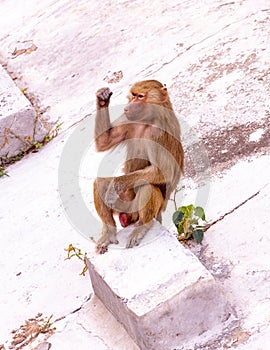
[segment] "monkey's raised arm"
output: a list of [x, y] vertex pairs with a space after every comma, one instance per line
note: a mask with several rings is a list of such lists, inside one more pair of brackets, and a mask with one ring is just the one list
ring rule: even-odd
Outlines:
[[110, 100], [112, 93], [109, 88], [102, 88], [97, 91], [96, 95], [97, 99], [97, 109], [95, 121], [95, 139], [96, 147], [97, 151], [105, 151], [111, 148], [119, 143], [125, 139], [126, 132], [125, 131], [125, 127], [120, 125], [116, 125], [114, 126], [111, 124], [108, 106], [109, 106]]

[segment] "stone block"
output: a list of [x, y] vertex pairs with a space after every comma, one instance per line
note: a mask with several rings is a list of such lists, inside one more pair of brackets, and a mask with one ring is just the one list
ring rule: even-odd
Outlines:
[[124, 249], [125, 239], [130, 232], [131, 227], [124, 229], [118, 235], [120, 246], [112, 246], [105, 255], [89, 254], [88, 265], [93, 288], [96, 295], [123, 326], [142, 350], [168, 350], [177, 348], [201, 334], [222, 325], [229, 315], [229, 307], [225, 297], [212, 276], [193, 254], [179, 243], [174, 235], [156, 221], [152, 228], [139, 246], [131, 249]]
[[30, 148], [33, 142], [41, 142], [44, 138], [47, 132], [38, 118], [35, 110], [29, 101], [19, 89], [0, 64], [0, 158], [10, 158]]

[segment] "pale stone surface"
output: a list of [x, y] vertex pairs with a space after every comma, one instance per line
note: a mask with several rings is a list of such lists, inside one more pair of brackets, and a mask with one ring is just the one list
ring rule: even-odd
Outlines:
[[[216, 327], [222, 328], [222, 324], [229, 316], [229, 309], [226, 298], [216, 284], [212, 276], [192, 253], [181, 245], [173, 235], [156, 221], [142, 245], [136, 248], [119, 250], [112, 246], [104, 256], [91, 255], [89, 261], [89, 269], [94, 292], [124, 327], [142, 350], [169, 349], [190, 341], [195, 335], [204, 333]], [[119, 233], [119, 238], [127, 237], [132, 228], [128, 228]]]
[[31, 143], [42, 141], [47, 132], [38, 119], [36, 112], [32, 105], [18, 88], [0, 64], [0, 157], [9, 158], [14, 156], [31, 147]]
[[[182, 189], [177, 198], [177, 205], [196, 203], [204, 205], [209, 223], [229, 213], [206, 233], [202, 246], [197, 246], [199, 259], [205, 264], [236, 308], [237, 314], [235, 325], [220, 332], [210, 331], [211, 342], [198, 334], [193, 344], [181, 344], [176, 350], [218, 350], [227, 349], [264, 350], [269, 348], [270, 341], [269, 258], [269, 191], [253, 198], [237, 209], [238, 205], [269, 183], [269, 63], [270, 13], [269, 0], [226, 1], [222, 0], [156, 1], [101, 1], [46, 0], [42, 1], [2, 0], [0, 4], [0, 59], [16, 79], [16, 84], [37, 96], [43, 109], [52, 122], [63, 121], [62, 134], [35, 154], [31, 154], [6, 170], [11, 177], [0, 178], [0, 218], [1, 238], [0, 271], [5, 280], [0, 286], [0, 344], [4, 343], [6, 350], [12, 338], [11, 331], [41, 311], [46, 316], [53, 314], [53, 319], [64, 318], [52, 324], [58, 329], [50, 340], [53, 350], [73, 350], [88, 348], [109, 350], [138, 349], [125, 330], [95, 297], [89, 301], [89, 278], [79, 276], [82, 266], [79, 260], [64, 261], [67, 253], [63, 250], [71, 243], [85, 251], [91, 251], [93, 244], [80, 235], [66, 218], [63, 209], [73, 201], [72, 197], [64, 204], [59, 202], [58, 168], [64, 144], [74, 129], [69, 127], [88, 115], [94, 115], [95, 90], [107, 84], [114, 92], [112, 105], [124, 104], [129, 86], [135, 81], [147, 78], [154, 78], [166, 83], [176, 110], [181, 118], [184, 145], [189, 155], [195, 155], [195, 163], [200, 161], [199, 149], [189, 150], [191, 129], [197, 138], [208, 142], [207, 155], [209, 159], [210, 189], [200, 192], [203, 183], [187, 175], [180, 185]], [[97, 156], [93, 154], [89, 159], [88, 171], [76, 173], [86, 202], [92, 210], [92, 192], [91, 181], [96, 175]], [[121, 69], [124, 78], [114, 83], [102, 80]], [[12, 55], [15, 49], [29, 49], [34, 43], [38, 49], [28, 54]], [[170, 201], [170, 209], [166, 211], [164, 223], [167, 228], [174, 206]], [[100, 234], [99, 224], [89, 227], [89, 234]]]
[[100, 300], [92, 293], [90, 300], [83, 304], [82, 308], [75, 313], [70, 314], [64, 319], [57, 323], [57, 331], [49, 340], [55, 350], [63, 350], [63, 344], [66, 344], [66, 347], [71, 350], [76, 350], [80, 345], [80, 349], [107, 350], [121, 350], [125, 349], [132, 350], [140, 350], [122, 326], [106, 308]]

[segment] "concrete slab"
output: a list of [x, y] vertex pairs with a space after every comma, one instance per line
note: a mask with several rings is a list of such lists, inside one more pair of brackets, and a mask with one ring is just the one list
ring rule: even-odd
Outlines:
[[1, 163], [1, 157], [5, 159], [10, 158], [30, 148], [34, 142], [41, 142], [48, 131], [43, 126], [38, 118], [37, 113], [29, 101], [19, 89], [1, 65], [0, 66], [0, 165]]
[[[179, 244], [176, 238], [156, 221], [143, 245], [132, 249], [115, 249], [113, 245], [105, 255], [91, 254], [88, 264], [94, 292], [122, 325], [142, 350], [158, 350], [171, 349], [189, 341], [194, 337], [216, 327], [221, 328], [221, 324], [229, 317], [229, 307], [225, 297], [212, 276], [192, 253]], [[133, 228], [129, 227], [121, 232], [122, 239], [128, 235]]]

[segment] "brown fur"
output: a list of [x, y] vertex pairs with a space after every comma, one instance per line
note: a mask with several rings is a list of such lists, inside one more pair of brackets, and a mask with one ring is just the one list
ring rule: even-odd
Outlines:
[[120, 213], [120, 222], [125, 226], [130, 223], [135, 223], [135, 227], [128, 240], [127, 247], [132, 247], [139, 244], [156, 217], [161, 223], [161, 212], [166, 209], [168, 199], [179, 181], [184, 159], [183, 151], [180, 139], [180, 126], [172, 107], [166, 87], [156, 80], [147, 80], [133, 84], [128, 96], [129, 104], [124, 108], [124, 113], [115, 123], [111, 124], [108, 109], [111, 93], [108, 88], [103, 88], [97, 91], [97, 111], [95, 129], [96, 151], [105, 151], [124, 143], [127, 151], [126, 161], [123, 169], [124, 175], [112, 178], [96, 178], [94, 185], [94, 200], [97, 212], [103, 223], [102, 235], [97, 244], [96, 250], [99, 254], [106, 252], [109, 244], [118, 242], [116, 238], [116, 226], [113, 213]]

